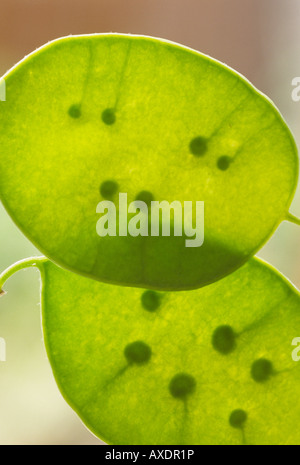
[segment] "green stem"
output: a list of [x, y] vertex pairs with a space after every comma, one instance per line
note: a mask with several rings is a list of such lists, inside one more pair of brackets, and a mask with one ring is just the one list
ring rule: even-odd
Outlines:
[[295, 224], [299, 226], [300, 226], [300, 219], [295, 216], [289, 212], [286, 217], [286, 220]]
[[26, 268], [32, 267], [36, 267], [40, 269], [41, 271], [41, 264], [49, 260], [45, 257], [34, 257], [32, 258], [28, 258], [20, 261], [16, 263], [10, 267], [1, 274], [0, 275], [0, 296], [5, 294], [5, 291], [3, 291], [3, 286], [8, 279], [14, 274], [19, 271]]

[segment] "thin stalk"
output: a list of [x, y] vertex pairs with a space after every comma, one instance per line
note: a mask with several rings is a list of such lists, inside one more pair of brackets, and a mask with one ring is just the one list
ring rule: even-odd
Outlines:
[[286, 217], [286, 220], [299, 226], [300, 226], [300, 218], [299, 218], [295, 216], [289, 212]]
[[7, 269], [1, 274], [0, 275], [0, 296], [5, 294], [5, 291], [3, 290], [3, 286], [8, 279], [17, 272], [26, 268], [32, 267], [36, 267], [40, 269], [41, 271], [41, 264], [49, 260], [45, 257], [34, 257], [32, 258], [28, 258], [20, 261], [11, 266]]

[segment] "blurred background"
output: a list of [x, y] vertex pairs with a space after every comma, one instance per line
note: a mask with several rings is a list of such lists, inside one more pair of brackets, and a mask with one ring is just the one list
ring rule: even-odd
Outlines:
[[[293, 102], [291, 95], [293, 78], [300, 75], [300, 4], [298, 0], [85, 0], [0, 0], [0, 76], [26, 55], [50, 40], [72, 34], [113, 32], [142, 34], [165, 38], [196, 49], [224, 62], [243, 74], [256, 86], [275, 102], [293, 131], [299, 147], [300, 141], [300, 103]], [[84, 426], [62, 398], [54, 381], [42, 342], [39, 302], [39, 278], [37, 270], [29, 270], [15, 275], [5, 287], [9, 294], [0, 301], [0, 336], [7, 341], [7, 362], [0, 362], [0, 445], [67, 445], [102, 444]], [[300, 228], [284, 222], [259, 255], [280, 270], [296, 285], [300, 288]], [[0, 204], [0, 267], [1, 271], [16, 261], [39, 253], [16, 228]], [[291, 211], [300, 217], [300, 190], [298, 189]]]

